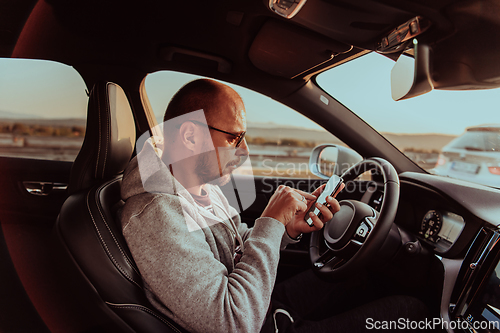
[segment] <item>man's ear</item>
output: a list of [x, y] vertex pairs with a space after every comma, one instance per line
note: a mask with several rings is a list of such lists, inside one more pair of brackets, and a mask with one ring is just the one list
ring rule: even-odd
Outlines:
[[191, 122], [184, 122], [181, 126], [179, 132], [181, 141], [184, 146], [191, 151], [194, 151], [196, 146], [197, 141], [195, 124]]

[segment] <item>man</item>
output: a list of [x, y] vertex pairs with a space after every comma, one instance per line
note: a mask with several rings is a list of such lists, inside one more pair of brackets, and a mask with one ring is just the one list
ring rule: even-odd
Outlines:
[[[328, 197], [328, 207], [319, 205], [322, 218], [311, 214], [315, 226], [311, 227], [304, 221], [305, 214], [323, 187], [311, 194], [283, 186], [278, 187], [252, 229], [242, 223], [236, 210], [231, 207], [219, 187], [229, 182], [231, 172], [248, 157], [248, 149], [244, 136], [246, 129], [245, 109], [241, 98], [233, 89], [216, 81], [204, 79], [194, 81], [184, 86], [172, 99], [165, 113], [163, 150], [160, 143], [147, 142], [142, 150], [125, 171], [122, 186], [122, 197], [126, 202], [121, 217], [124, 235], [143, 278], [148, 299], [160, 311], [191, 332], [260, 332], [266, 319], [276, 276], [280, 249], [290, 243], [297, 242], [302, 233], [320, 229], [340, 207], [334, 198]], [[288, 312], [277, 311], [282, 314], [289, 316]], [[268, 314], [267, 327], [270, 319]]]

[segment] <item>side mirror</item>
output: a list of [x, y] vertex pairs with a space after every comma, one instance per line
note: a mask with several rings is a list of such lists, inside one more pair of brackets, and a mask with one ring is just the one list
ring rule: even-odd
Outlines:
[[431, 79], [430, 68], [430, 48], [426, 45], [418, 43], [417, 39], [413, 39], [413, 50], [414, 58], [404, 53], [401, 54], [391, 72], [391, 87], [392, 97], [395, 101], [402, 100], [418, 96], [431, 91], [434, 87]]
[[332, 144], [323, 144], [314, 148], [311, 154], [309, 162], [310, 171], [317, 176], [326, 179], [330, 178], [333, 174], [340, 175], [346, 170], [357, 163], [363, 160], [363, 157], [353, 150], [345, 147]]

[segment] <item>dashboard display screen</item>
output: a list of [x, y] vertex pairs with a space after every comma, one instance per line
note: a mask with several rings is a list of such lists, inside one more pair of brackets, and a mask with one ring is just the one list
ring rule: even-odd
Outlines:
[[443, 224], [441, 229], [438, 235], [442, 239], [447, 241], [453, 243], [457, 240], [462, 230], [465, 225], [464, 221], [462, 217], [456, 214], [449, 212], [443, 212]]

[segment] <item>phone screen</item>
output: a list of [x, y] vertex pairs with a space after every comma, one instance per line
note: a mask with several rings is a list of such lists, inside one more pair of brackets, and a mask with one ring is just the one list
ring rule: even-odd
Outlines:
[[325, 187], [325, 188], [316, 201], [311, 207], [305, 217], [305, 220], [308, 225], [312, 226], [313, 224], [312, 218], [307, 214], [312, 210], [315, 214], [319, 216], [320, 210], [315, 206], [316, 202], [320, 202], [322, 205], [326, 204], [326, 196], [333, 196], [343, 182], [342, 178], [336, 175], [332, 175]]

